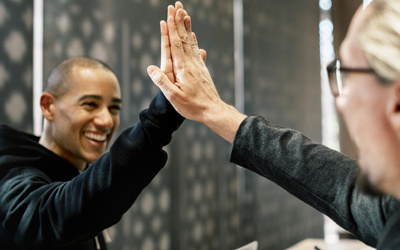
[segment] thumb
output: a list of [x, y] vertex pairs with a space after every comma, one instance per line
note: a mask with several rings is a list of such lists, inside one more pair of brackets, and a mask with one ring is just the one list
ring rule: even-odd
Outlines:
[[175, 86], [168, 78], [166, 74], [160, 69], [156, 66], [152, 65], [147, 68], [147, 72], [150, 77], [155, 85], [157, 85], [163, 93], [167, 99], [169, 99], [171, 92]]
[[168, 78], [163, 71], [156, 66], [152, 65], [147, 68], [147, 70], [148, 74], [152, 80], [160, 89], [164, 87], [163, 86], [169, 83], [172, 84], [169, 80]]

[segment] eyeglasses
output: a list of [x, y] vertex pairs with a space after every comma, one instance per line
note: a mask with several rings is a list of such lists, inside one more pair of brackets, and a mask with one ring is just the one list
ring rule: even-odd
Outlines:
[[349, 68], [341, 67], [341, 63], [340, 60], [336, 60], [329, 64], [327, 67], [329, 82], [332, 93], [335, 97], [339, 96], [342, 92], [342, 90], [346, 83], [345, 78], [346, 74], [351, 72], [356, 73], [372, 73], [376, 75], [376, 72], [371, 68]]

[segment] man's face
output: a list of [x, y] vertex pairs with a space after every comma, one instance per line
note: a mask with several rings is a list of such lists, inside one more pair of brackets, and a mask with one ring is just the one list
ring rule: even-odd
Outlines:
[[[351, 137], [358, 149], [361, 174], [359, 178], [364, 179], [361, 183], [365, 183], [365, 180], [379, 191], [394, 195], [398, 194], [400, 178], [400, 146], [395, 132], [389, 120], [389, 116], [396, 111], [396, 106], [390, 101], [393, 96], [394, 91], [391, 85], [385, 86], [380, 83], [374, 74], [368, 74], [350, 73], [345, 77], [346, 85], [343, 89], [343, 93], [336, 99], [338, 110], [342, 113]], [[360, 48], [358, 40], [360, 28], [373, 9], [371, 5], [363, 12], [359, 9], [353, 19], [346, 37], [342, 44], [340, 52], [343, 67], [352, 68], [371, 68], [364, 53]]]
[[73, 70], [73, 76], [71, 80], [72, 87], [66, 94], [55, 100], [54, 105], [54, 115], [52, 133], [53, 142], [50, 149], [64, 158], [75, 166], [80, 168], [88, 163], [92, 163], [105, 153], [108, 144], [119, 125], [119, 112], [121, 104], [121, 96], [118, 81], [114, 74], [110, 70], [75, 67]]

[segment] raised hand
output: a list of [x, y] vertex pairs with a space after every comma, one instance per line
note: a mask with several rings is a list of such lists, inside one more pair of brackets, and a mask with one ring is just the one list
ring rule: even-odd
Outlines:
[[[168, 15], [167, 26], [162, 20], [161, 24], [162, 44], [163, 51], [162, 55], [164, 59], [165, 65], [162, 71], [154, 66], [148, 67], [148, 73], [156, 84], [163, 92], [166, 97], [172, 104], [180, 114], [189, 119], [196, 120], [202, 122], [202, 117], [205, 109], [210, 109], [209, 105], [220, 99], [214, 84], [202, 58], [202, 53], [198, 46], [196, 36], [192, 34], [190, 18], [185, 12], [180, 2], [177, 2], [175, 10], [172, 6], [168, 6]], [[206, 84], [197, 84], [198, 80]], [[169, 44], [167, 44], [167, 34], [169, 38]], [[173, 69], [171, 72], [171, 61], [173, 64]], [[175, 80], [171, 75], [173, 71]], [[207, 101], [210, 97], [212, 102]]]
[[[220, 98], [204, 61], [206, 53], [198, 48], [197, 40], [195, 35], [191, 30], [191, 19], [184, 10], [181, 3], [177, 1], [175, 8], [169, 5], [167, 23], [161, 22], [161, 28], [163, 52], [164, 69], [161, 70], [155, 66], [148, 66], [148, 73], [152, 80], [162, 91], [166, 97], [180, 114], [186, 118], [197, 121], [202, 122], [228, 141], [233, 142], [235, 134], [240, 124], [244, 120], [245, 116], [232, 107], [223, 102]], [[167, 45], [167, 35], [170, 39]], [[172, 72], [175, 77], [173, 79]]]
[[[173, 69], [173, 63], [171, 55], [171, 48], [169, 40], [168, 29], [167, 23], [164, 21], [160, 21], [161, 44], [161, 70], [165, 73], [168, 78], [170, 82], [175, 83], [175, 77]], [[168, 11], [167, 18], [171, 16], [175, 17], [176, 11], [183, 8], [182, 2], [176, 2], [175, 8], [173, 5], [168, 6]], [[201, 54], [204, 63], [206, 59], [206, 54], [205, 50], [199, 50]], [[194, 36], [189, 29], [187, 32], [188, 36]], [[184, 18], [188, 16], [186, 11], [184, 11]], [[196, 45], [197, 47], [197, 40]]]

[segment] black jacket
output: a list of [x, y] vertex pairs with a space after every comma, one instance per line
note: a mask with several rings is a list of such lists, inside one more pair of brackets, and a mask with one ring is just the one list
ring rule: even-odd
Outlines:
[[17, 249], [97, 249], [95, 239], [97, 235], [102, 249], [106, 248], [101, 232], [119, 221], [124, 213], [128, 210], [142, 191], [166, 163], [167, 155], [161, 148], [170, 142], [172, 133], [177, 129], [184, 120], [173, 108], [160, 92], [152, 102], [149, 109], [140, 112], [140, 121], [137, 125], [126, 130], [118, 137], [108, 152], [101, 157], [81, 174], [71, 164], [45, 148], [38, 143], [39, 138], [13, 129], [5, 126], [0, 126], [0, 250]]

